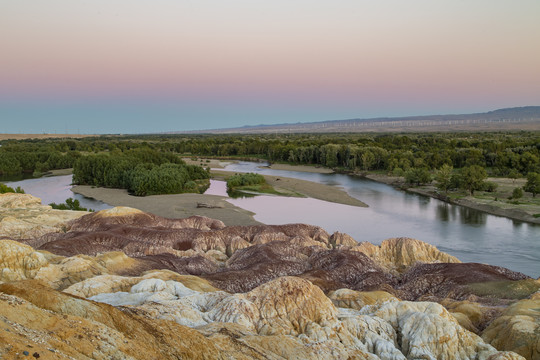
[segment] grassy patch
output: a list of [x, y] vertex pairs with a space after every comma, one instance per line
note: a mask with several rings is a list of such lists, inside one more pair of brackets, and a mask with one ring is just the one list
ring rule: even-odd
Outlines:
[[237, 193], [241, 193], [262, 194], [268, 194], [282, 196], [288, 196], [289, 194], [282, 193], [276, 190], [269, 184], [265, 183], [266, 184], [261, 184], [241, 186], [235, 187], [228, 192], [236, 195], [240, 195]]
[[469, 284], [467, 287], [474, 295], [485, 297], [491, 297], [513, 299], [523, 299], [528, 297], [540, 289], [540, 284], [534, 280], [528, 279], [529, 280], [511, 281], [495, 281]]
[[267, 183], [265, 177], [259, 174], [249, 173], [243, 174], [236, 174], [227, 178], [227, 191], [230, 197], [236, 197], [251, 196], [262, 194], [266, 194], [282, 196], [298, 196], [294, 193], [277, 191], [274, 187]]

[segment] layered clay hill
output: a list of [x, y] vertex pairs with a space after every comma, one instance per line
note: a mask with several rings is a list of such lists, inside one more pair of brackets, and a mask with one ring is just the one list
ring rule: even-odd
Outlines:
[[504, 268], [476, 263], [464, 263], [426, 243], [408, 238], [386, 239], [378, 246], [356, 240], [343, 233], [329, 234], [320, 227], [304, 224], [244, 226], [225, 226], [222, 222], [207, 218], [167, 219], [130, 208], [118, 208], [92, 213], [53, 210], [31, 195], [3, 194], [0, 198], [0, 359], [36, 358], [45, 359], [491, 359], [540, 359], [540, 281]]

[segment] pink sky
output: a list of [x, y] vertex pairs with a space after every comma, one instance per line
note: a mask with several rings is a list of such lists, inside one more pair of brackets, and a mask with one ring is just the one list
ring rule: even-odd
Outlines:
[[[524, 1], [366, 1], [277, 0], [270, 2], [248, 0], [220, 1], [212, 0], [190, 1], [50, 0], [41, 2], [18, 0], [0, 2], [0, 103], [40, 100], [58, 102], [122, 99], [145, 99], [156, 102], [187, 102], [210, 106], [242, 107], [246, 102], [267, 104], [259, 113], [273, 106], [294, 109], [289, 116], [284, 112], [254, 120], [252, 112], [243, 116], [244, 123], [312, 121], [331, 118], [480, 111], [509, 106], [537, 105], [540, 97], [540, 2], [536, 0]], [[315, 117], [310, 105], [323, 110], [324, 118]]]

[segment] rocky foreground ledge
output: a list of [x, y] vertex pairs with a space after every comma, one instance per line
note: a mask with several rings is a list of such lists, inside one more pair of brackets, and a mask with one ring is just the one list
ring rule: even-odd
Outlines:
[[301, 224], [274, 226], [226, 226], [220, 221], [202, 217], [172, 220], [128, 208], [116, 208], [95, 213], [55, 211], [30, 195], [6, 194], [0, 196], [0, 358], [85, 359], [433, 359], [540, 359], [540, 281], [504, 268], [474, 263], [464, 263], [426, 243], [408, 238], [387, 239], [379, 246], [358, 242], [343, 233], [329, 234], [319, 227]]

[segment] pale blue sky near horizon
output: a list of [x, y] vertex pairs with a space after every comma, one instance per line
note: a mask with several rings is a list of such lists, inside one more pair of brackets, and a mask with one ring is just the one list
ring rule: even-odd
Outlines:
[[0, 133], [139, 133], [209, 129], [265, 124], [307, 122], [341, 119], [484, 112], [502, 108], [540, 104], [540, 0], [476, 0], [472, 1], [394, 0], [369, 1], [365, 0], [277, 0], [270, 2], [247, 0], [159, 0], [151, 1], [105, 0], [49, 0], [45, 2], [0, 0]]

